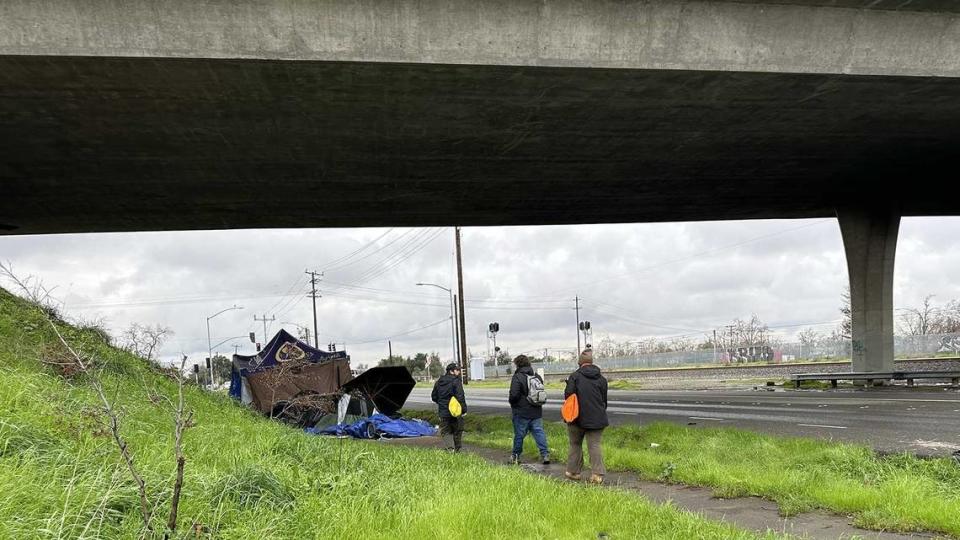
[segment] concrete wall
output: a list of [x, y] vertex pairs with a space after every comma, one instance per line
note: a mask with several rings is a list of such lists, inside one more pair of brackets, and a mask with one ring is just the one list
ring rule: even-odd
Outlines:
[[946, 9], [957, 2], [856, 0], [723, 2], [674, 0], [651, 1], [417, 0], [281, 0], [202, 2], [194, 0], [45, 0], [6, 0], [0, 3], [0, 55], [34, 55], [235, 58], [622, 68], [933, 76], [960, 77], [960, 13], [940, 11], [892, 11], [852, 6]]

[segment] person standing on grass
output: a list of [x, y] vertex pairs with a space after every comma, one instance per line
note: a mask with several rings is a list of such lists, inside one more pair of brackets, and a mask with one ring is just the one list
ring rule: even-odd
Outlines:
[[511, 381], [508, 399], [511, 406], [514, 432], [513, 447], [511, 459], [512, 463], [518, 464], [522, 454], [523, 442], [527, 433], [531, 432], [539, 450], [542, 464], [550, 464], [550, 459], [546, 435], [543, 428], [542, 417], [542, 407], [546, 399], [542, 377], [533, 371], [530, 360], [524, 355], [519, 355], [513, 360], [516, 368]]
[[602, 484], [605, 472], [602, 455], [601, 442], [603, 430], [609, 423], [607, 413], [608, 384], [600, 369], [593, 364], [593, 350], [587, 349], [580, 353], [578, 362], [579, 368], [568, 378], [564, 394], [565, 399], [571, 395], [576, 394], [579, 405], [579, 416], [572, 422], [567, 424], [570, 447], [565, 476], [572, 480], [580, 480], [584, 462], [582, 448], [584, 438], [586, 438], [592, 472], [590, 483]]
[[[440, 421], [440, 430], [441, 436], [446, 444], [446, 449], [456, 452], [460, 452], [462, 445], [462, 435], [464, 428], [463, 416], [466, 414], [467, 408], [461, 376], [461, 371], [459, 365], [455, 363], [449, 363], [446, 368], [446, 373], [437, 380], [431, 394], [431, 398], [438, 406], [438, 414]], [[449, 408], [451, 398], [455, 398], [459, 403], [463, 413], [455, 418]]]

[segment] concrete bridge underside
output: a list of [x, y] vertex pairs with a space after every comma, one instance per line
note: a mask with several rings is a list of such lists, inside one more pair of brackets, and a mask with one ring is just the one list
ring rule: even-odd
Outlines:
[[900, 216], [956, 214], [960, 186], [952, 167], [960, 140], [960, 18], [950, 4], [931, 1], [663, 2], [395, 2], [238, 2], [213, 14], [186, 0], [171, 0], [162, 12], [149, 2], [132, 2], [121, 12], [107, 1], [63, 2], [9, 2], [0, 7], [0, 231], [9, 234], [223, 228], [553, 224], [839, 216], [850, 269], [855, 370], [892, 370], [892, 275]]

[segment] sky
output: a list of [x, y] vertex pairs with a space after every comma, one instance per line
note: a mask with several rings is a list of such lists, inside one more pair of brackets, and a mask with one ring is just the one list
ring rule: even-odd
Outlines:
[[[34, 276], [53, 288], [68, 317], [86, 321], [102, 320], [115, 336], [132, 323], [168, 326], [176, 333], [161, 349], [162, 359], [172, 360], [182, 353], [198, 364], [207, 356], [207, 317], [234, 305], [244, 308], [223, 312], [210, 320], [211, 340], [217, 352], [253, 354], [250, 331], [263, 343], [264, 324], [253, 319], [267, 317], [267, 333], [313, 326], [308, 270], [323, 272], [316, 306], [321, 349], [334, 342], [350, 354], [355, 364], [373, 365], [387, 355], [389, 339], [395, 355], [437, 351], [445, 362], [453, 356], [448, 292], [416, 283], [420, 282], [456, 289], [453, 229], [366, 228], [362, 229], [292, 229], [9, 236], [0, 236], [0, 260], [12, 265], [19, 277]], [[577, 346], [575, 297], [580, 297], [580, 319], [591, 321], [594, 343], [606, 335], [618, 340], [687, 335], [696, 340], [734, 319], [756, 315], [788, 340], [808, 325], [828, 333], [839, 321], [840, 296], [848, 281], [839, 228], [834, 219], [464, 228], [462, 234], [467, 343], [473, 356], [487, 354], [487, 323], [499, 322], [498, 345], [512, 354], [572, 351]], [[898, 242], [894, 296], [895, 308], [915, 306], [931, 293], [938, 304], [960, 297], [960, 218], [904, 218]]]

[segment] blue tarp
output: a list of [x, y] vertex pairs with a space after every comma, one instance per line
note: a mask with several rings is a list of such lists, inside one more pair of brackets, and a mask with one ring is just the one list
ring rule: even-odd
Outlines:
[[425, 436], [432, 436], [436, 434], [436, 429], [430, 424], [422, 420], [414, 419], [394, 419], [382, 414], [375, 414], [370, 417], [350, 424], [338, 424], [321, 429], [309, 428], [305, 430], [309, 433], [323, 435], [348, 435], [355, 438], [370, 438], [370, 425], [374, 427], [373, 432], [378, 436], [398, 438], [405, 438]]

